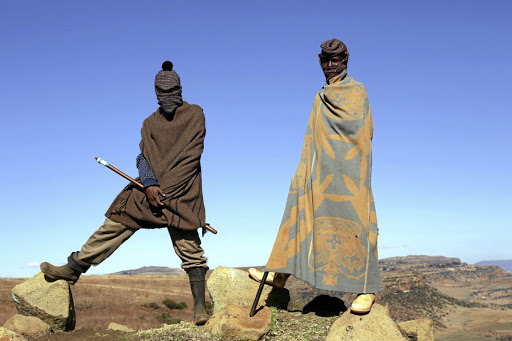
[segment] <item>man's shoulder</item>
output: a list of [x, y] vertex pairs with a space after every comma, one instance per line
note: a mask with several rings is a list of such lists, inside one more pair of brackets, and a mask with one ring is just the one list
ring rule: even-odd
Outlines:
[[185, 101], [183, 101], [183, 105], [182, 106], [184, 109], [194, 111], [198, 111], [202, 112], [203, 110], [200, 106], [196, 104], [192, 104]]
[[158, 109], [146, 118], [144, 119], [143, 124], [147, 124], [146, 123], [153, 120], [157, 118], [157, 116], [159, 113]]
[[347, 75], [343, 81], [346, 84], [351, 86], [355, 88], [361, 89], [361, 90], [366, 92], [366, 89], [363, 83], [350, 76]]
[[202, 107], [196, 104], [191, 104], [185, 101], [183, 101], [182, 110], [186, 111], [187, 113], [187, 115], [191, 116], [202, 117], [204, 120], [204, 113]]

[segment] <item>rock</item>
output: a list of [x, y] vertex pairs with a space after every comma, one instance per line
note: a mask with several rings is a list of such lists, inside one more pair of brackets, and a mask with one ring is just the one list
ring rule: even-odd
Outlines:
[[[305, 282], [290, 276], [284, 289], [275, 289], [267, 285], [265, 285], [258, 304], [285, 309], [292, 311], [302, 311], [305, 313], [313, 312], [319, 316], [336, 316], [347, 310], [344, 302], [351, 301], [355, 295], [331, 291], [317, 289]], [[230, 304], [245, 306], [252, 306], [256, 294], [259, 286], [259, 283], [251, 279], [246, 271], [238, 269], [228, 268], [219, 266], [215, 269], [210, 276], [207, 282], [207, 286], [214, 305], [214, 311], [220, 311]]]
[[414, 320], [397, 323], [400, 329], [407, 334], [416, 334], [417, 341], [434, 341], [434, 337], [433, 326], [432, 320], [427, 318], [425, 319]]
[[[214, 311], [217, 312], [222, 310], [229, 305], [252, 306], [256, 294], [259, 286], [259, 283], [251, 279], [246, 271], [219, 266], [212, 272], [207, 281], [207, 287], [213, 302]], [[266, 284], [260, 298], [260, 304], [264, 304], [272, 289], [272, 288]]]
[[36, 317], [31, 316], [27, 316], [16, 314], [7, 320], [4, 327], [17, 333], [25, 335], [35, 335], [44, 333], [48, 333], [51, 331], [51, 327], [46, 323]]
[[21, 335], [13, 331], [3, 327], [0, 327], [0, 341], [26, 341], [28, 340]]
[[75, 329], [76, 320], [74, 306], [71, 291], [68, 283], [62, 280], [59, 280], [51, 283], [46, 281], [42, 272], [40, 272], [30, 279], [16, 286], [12, 290], [12, 296], [19, 314], [27, 316], [33, 316], [38, 318], [47, 323], [55, 331], [60, 330], [67, 331]]
[[115, 330], [125, 332], [134, 332], [135, 330], [128, 327], [124, 325], [111, 322], [108, 327], [107, 330]]
[[396, 324], [391, 318], [387, 308], [375, 303], [370, 313], [364, 315], [354, 314], [349, 311], [347, 311], [333, 323], [325, 340], [328, 341], [357, 341], [361, 340], [376, 341], [407, 341]]
[[218, 335], [223, 338], [232, 338], [246, 340], [258, 340], [269, 331], [270, 328], [272, 312], [268, 307], [264, 307], [256, 313], [254, 317], [249, 317], [250, 307], [235, 305], [228, 305], [224, 310], [216, 312], [210, 319], [204, 327], [214, 335]]

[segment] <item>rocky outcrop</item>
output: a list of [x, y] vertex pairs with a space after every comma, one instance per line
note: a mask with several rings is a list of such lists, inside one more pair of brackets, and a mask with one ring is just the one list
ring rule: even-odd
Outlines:
[[134, 332], [135, 330], [128, 327], [124, 325], [111, 322], [108, 327], [107, 330], [113, 330], [125, 332]]
[[420, 320], [415, 320], [398, 323], [399, 328], [402, 330], [403, 334], [408, 335], [415, 336], [417, 341], [434, 341], [433, 324], [432, 320], [428, 319], [418, 319]]
[[[335, 316], [346, 310], [345, 302], [352, 299], [353, 294], [347, 294], [317, 289], [305, 282], [290, 276], [284, 289], [274, 289], [266, 284], [259, 301], [259, 305], [263, 305], [275, 307], [292, 311], [302, 311], [306, 313], [313, 312], [320, 316]], [[219, 311], [231, 304], [243, 306], [252, 306], [256, 294], [259, 286], [259, 283], [251, 279], [246, 271], [238, 269], [222, 267], [218, 267], [212, 273], [207, 282], [207, 286], [214, 305], [214, 310]]]
[[409, 341], [403, 335], [397, 325], [391, 318], [387, 308], [375, 303], [370, 313], [364, 315], [354, 314], [349, 311], [347, 311], [338, 319], [333, 323], [325, 340], [328, 341], [357, 341], [361, 340], [384, 341]]
[[424, 287], [426, 285], [425, 280], [423, 274], [419, 272], [409, 271], [402, 271], [398, 272], [385, 272], [381, 273], [381, 276], [383, 284], [383, 291], [376, 296], [379, 297], [385, 296], [393, 293], [400, 292], [409, 291], [414, 288], [420, 287]]
[[225, 339], [258, 340], [269, 331], [271, 322], [272, 313], [268, 307], [264, 307], [257, 312], [254, 317], [249, 317], [250, 307], [235, 305], [228, 305], [225, 309], [216, 312], [210, 319], [205, 326], [208, 331]]
[[0, 327], [0, 341], [26, 341], [27, 339], [21, 335], [13, 331], [3, 327]]
[[62, 280], [55, 281], [50, 283], [45, 280], [43, 273], [40, 272], [30, 279], [16, 286], [12, 290], [12, 296], [19, 314], [27, 316], [33, 316], [38, 318], [50, 325], [53, 330], [69, 331], [74, 329], [76, 322], [74, 306], [69, 284]]
[[48, 333], [51, 331], [51, 327], [46, 323], [36, 317], [31, 316], [27, 316], [16, 314], [10, 318], [5, 322], [4, 327], [17, 333], [25, 335], [34, 335]]
[[459, 258], [439, 256], [415, 255], [409, 255], [407, 256], [401, 256], [386, 258], [379, 260], [379, 264], [410, 264], [408, 265], [417, 264], [436, 264], [463, 265]]
[[[239, 269], [230, 268], [219, 266], [212, 272], [207, 281], [207, 287], [213, 302], [214, 311], [217, 312], [222, 310], [229, 305], [252, 306], [252, 305], [259, 286], [260, 284], [250, 278], [247, 272]], [[260, 304], [264, 304], [271, 291], [271, 287], [265, 286], [260, 299]]]

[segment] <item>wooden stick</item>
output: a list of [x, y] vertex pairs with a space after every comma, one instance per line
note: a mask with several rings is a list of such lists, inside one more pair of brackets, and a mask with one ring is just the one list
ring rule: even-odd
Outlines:
[[252, 306], [250, 312], [249, 316], [252, 317], [256, 314], [255, 313], [256, 307], [260, 298], [263, 288], [268, 276], [269, 272], [264, 272], [264, 273], [261, 281], [255, 298]]
[[[104, 160], [98, 157], [95, 157], [95, 160], [99, 163], [105, 166], [119, 175], [123, 177], [134, 184], [140, 189], [144, 191], [145, 190], [143, 185], [138, 181], [134, 179], [110, 164]], [[212, 227], [207, 223], [204, 226], [204, 228], [214, 234], [218, 234], [218, 231]]]
[[131, 182], [136, 185], [139, 189], [144, 190], [144, 186], [139, 182], [129, 176], [123, 172], [114, 167], [104, 160], [98, 157], [95, 157], [96, 161], [101, 164], [105, 166], [110, 169], [116, 173], [120, 175]]

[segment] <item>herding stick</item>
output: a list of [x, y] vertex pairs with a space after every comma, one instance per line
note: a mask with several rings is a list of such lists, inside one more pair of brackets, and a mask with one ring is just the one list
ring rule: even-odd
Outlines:
[[[101, 164], [105, 166], [134, 184], [140, 189], [144, 191], [144, 186], [139, 182], [118, 169], [99, 157], [95, 157], [96, 161]], [[207, 223], [202, 227], [214, 234], [217, 234], [217, 230], [216, 230]]]

